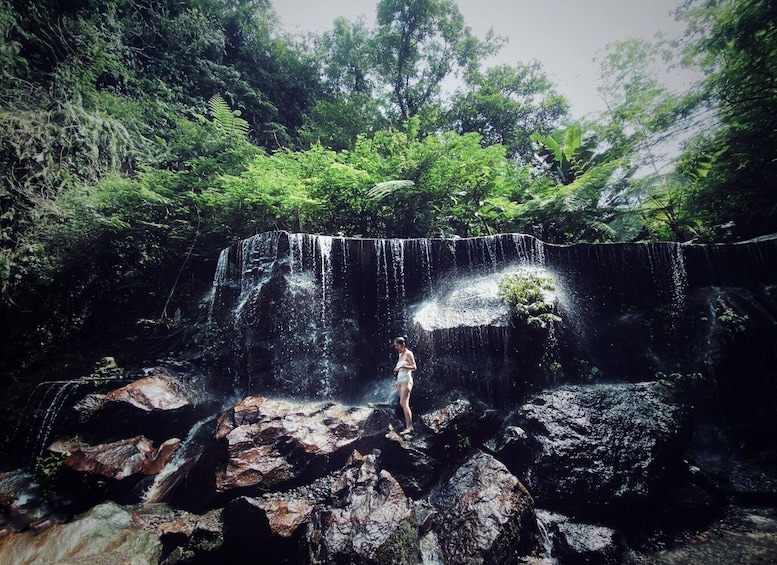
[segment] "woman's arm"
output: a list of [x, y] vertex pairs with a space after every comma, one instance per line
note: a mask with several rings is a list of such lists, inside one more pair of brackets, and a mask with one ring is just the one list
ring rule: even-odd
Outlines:
[[405, 368], [411, 370], [417, 370], [417, 368], [413, 352], [408, 349], [405, 356]]

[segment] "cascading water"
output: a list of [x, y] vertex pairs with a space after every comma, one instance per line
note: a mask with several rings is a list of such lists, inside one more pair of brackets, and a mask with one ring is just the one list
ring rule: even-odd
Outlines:
[[15, 432], [15, 437], [20, 438], [25, 437], [24, 444], [20, 448], [27, 458], [26, 464], [31, 470], [38, 464], [39, 458], [46, 448], [53, 433], [62, 429], [67, 419], [73, 417], [68, 412], [75, 400], [80, 400], [86, 393], [94, 393], [123, 381], [115, 377], [100, 378], [90, 377], [78, 379], [43, 382], [37, 385], [28, 399], [22, 412], [22, 416]]
[[154, 478], [143, 494], [142, 500], [147, 503], [152, 503], [164, 500], [169, 496], [171, 490], [175, 485], [180, 476], [185, 474], [201, 451], [202, 447], [211, 439], [215, 424], [212, 415], [194, 424], [179, 448], [158, 474]]
[[[213, 316], [225, 330], [233, 347], [227, 354], [237, 377], [235, 384], [244, 393], [270, 392], [308, 398], [334, 398], [353, 402], [374, 395], [378, 383], [390, 383], [394, 353], [390, 341], [398, 335], [408, 334], [418, 362], [416, 401], [431, 401], [455, 387], [466, 389], [494, 405], [511, 406], [534, 387], [546, 386], [560, 379], [610, 378], [623, 380], [652, 378], [658, 372], [699, 371], [691, 343], [697, 339], [688, 308], [697, 308], [699, 289], [714, 284], [775, 284], [775, 242], [753, 244], [759, 249], [688, 245], [675, 243], [547, 245], [526, 234], [505, 234], [474, 238], [426, 239], [365, 239], [271, 232], [237, 243], [222, 254], [214, 283]], [[500, 278], [523, 269], [534, 269], [555, 281], [560, 322], [539, 331], [517, 325], [497, 295]], [[720, 266], [720, 262], [734, 264], [736, 273]]]

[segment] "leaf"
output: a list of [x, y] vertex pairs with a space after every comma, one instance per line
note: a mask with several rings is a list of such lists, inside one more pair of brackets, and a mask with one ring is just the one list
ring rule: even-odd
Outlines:
[[382, 200], [398, 191], [410, 189], [414, 188], [415, 185], [413, 181], [407, 180], [393, 180], [379, 183], [375, 185], [369, 190], [367, 195], [370, 199], [378, 201]]
[[208, 102], [209, 109], [215, 126], [227, 135], [231, 137], [247, 138], [249, 130], [249, 122], [239, 117], [241, 112], [232, 110], [223, 98], [219, 94], [215, 94]]

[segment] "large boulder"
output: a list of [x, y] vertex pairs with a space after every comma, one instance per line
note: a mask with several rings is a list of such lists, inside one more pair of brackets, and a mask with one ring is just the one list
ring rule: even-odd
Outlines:
[[413, 501], [406, 497], [399, 484], [387, 471], [378, 468], [376, 454], [364, 456], [355, 451], [350, 462], [332, 485], [332, 495], [328, 504], [315, 507], [311, 515], [306, 537], [309, 564], [339, 563], [414, 564], [418, 562], [419, 544]]
[[186, 558], [196, 554], [202, 558], [220, 549], [222, 542], [222, 527], [218, 512], [213, 511], [198, 515], [173, 509], [163, 504], [125, 506], [105, 501], [65, 524], [51, 524], [45, 529], [7, 535], [0, 539], [0, 563], [19, 565], [53, 564], [62, 565], [76, 565], [88, 563], [103, 565], [147, 565], [152, 563], [166, 565], [189, 562]]
[[0, 540], [0, 563], [19, 565], [30, 565], [48, 563], [63, 565], [73, 565], [87, 563], [98, 563], [102, 565], [117, 565], [158, 563], [162, 554], [162, 543], [158, 537], [134, 524], [131, 512], [111, 501], [96, 506], [72, 522], [53, 526], [37, 534], [30, 532], [8, 536]]
[[144, 435], [157, 442], [162, 442], [172, 437], [184, 437], [193, 424], [208, 413], [214, 407], [214, 399], [204, 391], [204, 386], [196, 376], [180, 373], [160, 366], [143, 370], [146, 376], [105, 394], [89, 394], [73, 407], [80, 415], [82, 436], [91, 443], [105, 443], [138, 435]]
[[49, 447], [51, 451], [59, 453], [63, 458], [62, 464], [55, 476], [58, 489], [64, 493], [68, 493], [70, 500], [67, 504], [72, 512], [84, 511], [90, 505], [109, 499], [126, 503], [140, 502], [143, 498], [143, 492], [151, 479], [160, 473], [170, 459], [180, 447], [181, 440], [173, 437], [155, 448], [152, 441], [142, 436], [138, 436], [124, 440], [92, 446], [74, 442], [56, 442]]
[[67, 453], [63, 465], [75, 471], [80, 471], [119, 480], [138, 474], [149, 475], [154, 475], [160, 472], [169, 459], [180, 446], [180, 440], [176, 438], [169, 439], [157, 448], [146, 438], [140, 436], [112, 443], [92, 446], [75, 443], [65, 444], [58, 442], [50, 447], [53, 450]]
[[222, 414], [218, 421], [215, 438], [225, 443], [226, 451], [223, 469], [216, 471], [216, 491], [220, 493], [253, 486], [258, 490], [277, 490], [282, 486], [289, 486], [302, 480], [316, 478], [342, 466], [353, 449], [381, 437], [388, 424], [388, 414], [371, 408], [359, 407], [346, 407], [331, 402], [307, 403], [278, 400], [261, 397], [247, 397]]
[[683, 453], [691, 433], [690, 409], [680, 401], [679, 390], [658, 381], [632, 384], [610, 384], [579, 386], [567, 386], [545, 391], [529, 399], [519, 410], [515, 422], [528, 436], [505, 462], [525, 483], [540, 507], [548, 508], [575, 507], [579, 508], [624, 507], [635, 504], [645, 504], [656, 499], [671, 477], [683, 464]]
[[451, 475], [430, 493], [428, 500], [436, 511], [433, 528], [441, 561], [447, 564], [506, 563], [517, 563], [519, 555], [527, 555], [534, 543], [537, 525], [532, 497], [515, 476], [500, 462], [493, 457], [476, 449]]

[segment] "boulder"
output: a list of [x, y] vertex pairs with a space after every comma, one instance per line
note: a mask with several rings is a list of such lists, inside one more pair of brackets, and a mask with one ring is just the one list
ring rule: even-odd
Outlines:
[[[490, 455], [475, 449], [466, 460], [444, 481], [429, 494], [428, 499], [437, 511], [433, 529], [442, 559], [445, 564], [502, 563], [516, 563], [519, 555], [526, 555], [534, 544], [536, 537], [536, 521], [532, 497], [515, 476], [500, 462]], [[427, 551], [434, 552], [427, 543]]]
[[386, 434], [387, 441], [383, 447], [381, 460], [383, 466], [399, 483], [405, 493], [415, 499], [425, 493], [438, 475], [441, 467], [441, 461], [422, 449], [423, 443], [407, 440], [392, 430]]
[[560, 562], [569, 564], [612, 565], [621, 563], [625, 547], [620, 535], [614, 530], [608, 527], [601, 525], [577, 521], [567, 515], [537, 509], [538, 523], [542, 525], [542, 529], [546, 538], [546, 552], [550, 554]]
[[36, 535], [30, 532], [8, 536], [0, 540], [0, 563], [19, 565], [32, 565], [42, 563], [55, 563], [59, 565], [73, 565], [87, 563], [98, 563], [102, 565], [117, 565], [158, 563], [162, 554], [162, 544], [158, 537], [134, 524], [131, 512], [114, 502], [107, 502], [94, 507], [70, 523], [54, 525]]
[[112, 479], [121, 480], [134, 475], [154, 475], [159, 473], [169, 459], [180, 446], [180, 439], [174, 438], [166, 441], [156, 449], [150, 440], [141, 436], [107, 444], [92, 446], [74, 443], [67, 444], [57, 443], [49, 448], [55, 451], [68, 452], [63, 465], [71, 470], [104, 476]]
[[303, 553], [301, 546], [315, 502], [314, 500], [289, 495], [271, 500], [259, 497], [239, 497], [229, 502], [222, 512], [222, 517], [224, 524], [225, 556], [238, 558], [242, 561], [249, 560], [268, 562], [282, 562], [293, 557], [301, 557]]
[[479, 444], [496, 431], [499, 426], [496, 412], [490, 409], [482, 402], [465, 397], [461, 397], [444, 403], [436, 409], [423, 413], [420, 417], [424, 430], [429, 431], [428, 437], [422, 440], [422, 444], [439, 459], [457, 458], [462, 452], [467, 452], [471, 446]]
[[634, 504], [645, 504], [656, 500], [671, 477], [683, 464], [683, 453], [691, 433], [690, 411], [679, 399], [680, 395], [674, 387], [657, 382], [610, 384], [579, 386], [565, 386], [545, 391], [532, 397], [520, 408], [514, 423], [526, 432], [527, 437], [505, 462], [524, 482], [537, 502], [546, 508], [574, 507], [588, 509], [609, 507], [626, 508]]
[[345, 407], [331, 402], [307, 403], [272, 399], [261, 397], [248, 397], [222, 414], [218, 421], [215, 438], [226, 443], [226, 460], [223, 470], [217, 471], [216, 489], [219, 493], [253, 486], [261, 490], [279, 490], [282, 485], [289, 486], [305, 478], [310, 479], [321, 476], [343, 465], [352, 449], [376, 435], [381, 437], [388, 424], [386, 414], [371, 408]]
[[208, 413], [215, 401], [204, 392], [196, 376], [181, 374], [163, 367], [144, 369], [145, 376], [126, 385], [105, 394], [89, 394], [74, 406], [82, 423], [83, 437], [91, 443], [105, 443], [137, 435], [144, 435], [159, 443], [173, 437], [184, 437], [193, 424]]
[[109, 501], [95, 506], [66, 524], [51, 523], [45, 530], [8, 535], [0, 540], [0, 563], [19, 565], [49, 564], [72, 565], [91, 563], [102, 565], [153, 564], [169, 565], [188, 562], [186, 556], [196, 554], [202, 557], [219, 549], [222, 542], [221, 523], [217, 511], [196, 515], [171, 508], [163, 504], [123, 506]]
[[319, 505], [312, 512], [306, 538], [308, 550], [308, 562], [312, 564], [343, 563], [375, 563], [414, 564], [419, 562], [419, 541], [413, 501], [405, 496], [399, 483], [387, 472], [378, 468], [376, 454], [364, 456], [355, 451], [350, 462], [333, 483], [331, 499], [327, 505]]

